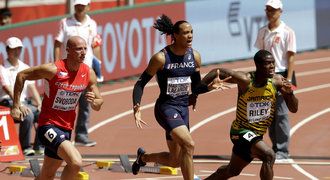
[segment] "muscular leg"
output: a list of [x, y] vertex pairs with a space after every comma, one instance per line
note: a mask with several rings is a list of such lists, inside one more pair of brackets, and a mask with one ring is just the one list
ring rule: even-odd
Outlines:
[[245, 167], [250, 163], [245, 161], [238, 156], [233, 153], [232, 154], [229, 164], [219, 167], [216, 172], [215, 172], [205, 179], [206, 180], [216, 180], [229, 179], [230, 177], [237, 176], [240, 174], [244, 167]]
[[55, 174], [57, 170], [61, 165], [63, 161], [61, 160], [56, 159], [49, 157], [45, 155], [44, 157], [44, 161], [42, 166], [41, 171], [39, 175], [36, 179], [37, 180], [43, 180], [48, 179], [46, 180], [51, 180], [55, 178]]
[[178, 160], [180, 156], [181, 149], [178, 143], [175, 142], [170, 140], [167, 140], [167, 144], [169, 149], [169, 152], [162, 152], [156, 153], [146, 154], [142, 156], [142, 161], [147, 162], [155, 162], [166, 166], [175, 167], [180, 167], [180, 163]]
[[192, 158], [194, 150], [194, 143], [187, 127], [183, 125], [176, 128], [172, 130], [171, 135], [173, 139], [173, 141], [167, 141], [168, 147], [170, 152], [164, 152], [158, 153], [146, 154], [142, 156], [142, 160], [145, 162], [156, 162], [165, 165], [173, 167], [178, 167], [180, 165], [184, 180], [185, 179], [193, 179], [194, 171], [193, 162]]
[[63, 180], [70, 180], [77, 175], [82, 165], [82, 158], [78, 150], [73, 146], [71, 142], [66, 140], [67, 141], [62, 142], [58, 149], [58, 156], [60, 156], [67, 164], [64, 169], [62, 173], [61, 178]]
[[269, 180], [273, 179], [273, 166], [275, 159], [275, 154], [273, 150], [261, 140], [260, 140], [252, 146], [251, 150], [252, 154], [258, 158], [263, 162], [261, 167], [260, 174], [260, 178], [263, 180]]

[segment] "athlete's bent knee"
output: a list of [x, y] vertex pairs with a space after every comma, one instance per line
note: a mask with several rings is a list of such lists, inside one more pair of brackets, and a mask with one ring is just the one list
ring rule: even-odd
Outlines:
[[67, 162], [67, 166], [69, 166], [71, 170], [79, 172], [79, 171], [82, 166], [83, 165], [82, 160], [81, 158], [75, 158], [75, 159], [68, 163]]
[[262, 163], [266, 163], [272, 165], [274, 164], [276, 156], [275, 152], [271, 149], [267, 149], [269, 150], [266, 150], [264, 155], [262, 159], [260, 159], [264, 162]]
[[182, 146], [182, 148], [181, 146], [183, 152], [186, 153], [193, 155], [194, 150], [195, 146], [195, 144], [193, 140], [188, 140], [190, 141], [186, 141]]
[[169, 166], [175, 168], [177, 168], [181, 166], [180, 160], [178, 159], [174, 159], [176, 160], [172, 160], [169, 162]]
[[229, 177], [232, 177], [240, 175], [240, 174], [242, 170], [243, 169], [238, 169], [234, 167], [229, 167], [228, 165], [227, 169], [228, 171], [227, 172]]

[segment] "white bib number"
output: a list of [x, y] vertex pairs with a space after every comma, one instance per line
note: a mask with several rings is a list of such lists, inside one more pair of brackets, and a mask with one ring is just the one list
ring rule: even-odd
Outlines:
[[191, 78], [188, 76], [184, 76], [186, 77], [178, 77], [168, 78], [167, 83], [167, 94], [173, 97], [177, 97], [177, 96], [189, 94], [189, 89], [191, 82]]
[[45, 134], [44, 135], [49, 142], [51, 142], [56, 138], [57, 134], [52, 128], [48, 130], [47, 130]]
[[269, 118], [271, 113], [272, 102], [268, 101], [264, 102], [248, 102], [247, 105], [247, 116], [249, 123], [253, 123], [262, 121]]
[[81, 94], [81, 92], [73, 92], [67, 91], [60, 89], [57, 92], [56, 96], [54, 100], [52, 108], [58, 110], [64, 111], [68, 111], [75, 110], [75, 108], [79, 100], [79, 98]]
[[243, 138], [250, 142], [252, 139], [256, 137], [256, 134], [251, 131], [249, 131], [243, 135]]

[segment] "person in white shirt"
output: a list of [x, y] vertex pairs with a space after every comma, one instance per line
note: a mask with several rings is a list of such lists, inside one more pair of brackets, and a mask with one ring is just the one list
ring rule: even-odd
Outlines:
[[[38, 138], [35, 138], [33, 150], [30, 145], [31, 130], [33, 127], [33, 123], [36, 122], [41, 108], [41, 99], [39, 94], [36, 88], [34, 81], [29, 81], [24, 88], [22, 94], [20, 101], [21, 101], [23, 106], [21, 107], [28, 115], [20, 122], [19, 133], [19, 138], [20, 142], [24, 155], [28, 156], [33, 155], [37, 152], [37, 154], [43, 154], [43, 148], [39, 142]], [[0, 72], [1, 74], [1, 83], [3, 91], [0, 91], [0, 105], [12, 107], [13, 103], [13, 90], [17, 74], [21, 71], [30, 67], [19, 59], [22, 49], [23, 45], [20, 39], [16, 37], [9, 37], [6, 42], [6, 49], [8, 58], [3, 61], [2, 67]]]
[[[69, 38], [73, 36], [79, 36], [83, 38], [87, 43], [87, 50], [84, 63], [88, 65], [91, 69], [93, 66], [93, 64], [97, 63], [97, 59], [101, 59], [101, 54], [100, 47], [101, 39], [97, 32], [97, 24], [87, 13], [90, 7], [90, 0], [74, 0], [74, 6], [75, 12], [72, 16], [65, 18], [60, 21], [60, 27], [58, 35], [55, 37], [54, 48], [54, 60], [59, 60], [60, 58], [62, 44], [64, 47]], [[86, 91], [81, 96], [79, 100], [79, 108], [76, 126], [75, 129], [75, 145], [84, 146], [92, 146], [96, 145], [96, 142], [89, 139], [88, 136], [88, 127], [90, 111], [90, 107], [85, 98], [83, 98]], [[62, 57], [66, 57], [66, 52], [62, 52]], [[96, 75], [99, 73], [94, 69]], [[63, 48], [66, 49], [66, 47]]]
[[[295, 79], [294, 74], [294, 56], [296, 52], [296, 41], [295, 32], [280, 19], [283, 10], [283, 3], [279, 0], [268, 0], [266, 4], [266, 8], [265, 10], [268, 21], [269, 21], [267, 25], [261, 28], [258, 33], [256, 42], [255, 43], [255, 47], [259, 49], [263, 49], [267, 50], [272, 53], [275, 59], [275, 72], [282, 75], [283, 77], [287, 78], [290, 83], [292, 79]], [[269, 135], [273, 144], [273, 149], [276, 153], [276, 159], [289, 159], [289, 147], [290, 127], [288, 113], [288, 109], [285, 103], [282, 95], [279, 95], [277, 102], [277, 107], [276, 118], [272, 125], [269, 129]]]

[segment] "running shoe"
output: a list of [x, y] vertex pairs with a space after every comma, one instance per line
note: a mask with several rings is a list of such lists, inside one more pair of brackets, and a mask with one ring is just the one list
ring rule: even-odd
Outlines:
[[76, 137], [75, 140], [75, 144], [73, 145], [78, 146], [80, 146], [91, 147], [96, 145], [97, 143], [94, 141], [90, 140], [87, 138], [82, 138]]
[[31, 148], [26, 148], [28, 149], [24, 149], [23, 152], [24, 156], [34, 156], [35, 155], [35, 151]]
[[145, 150], [144, 149], [140, 147], [139, 149], [138, 147], [137, 154], [137, 158], [135, 162], [133, 163], [132, 167], [132, 171], [134, 175], [137, 175], [139, 171], [141, 166], [145, 166], [146, 164], [146, 163], [142, 161], [141, 157], [145, 154]]

